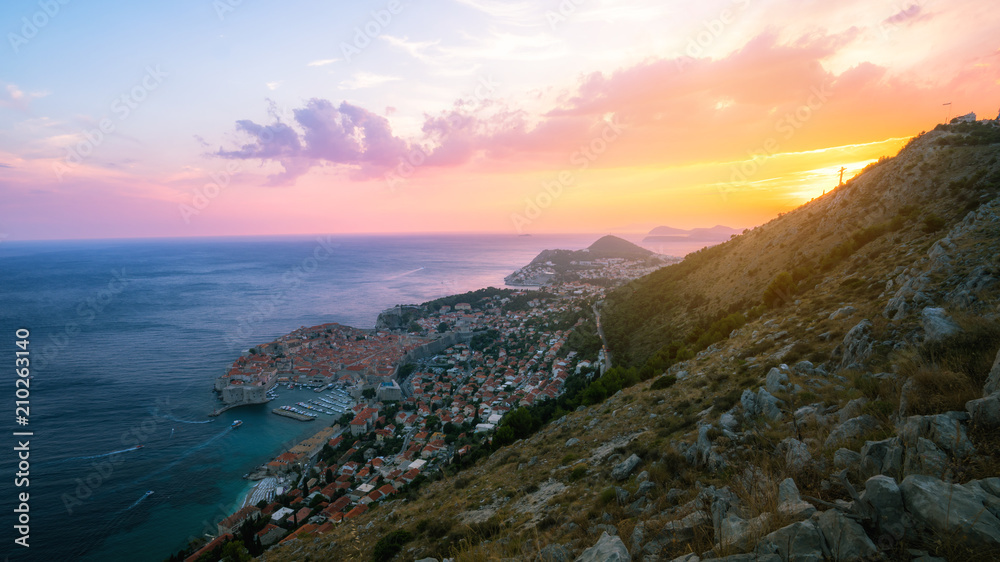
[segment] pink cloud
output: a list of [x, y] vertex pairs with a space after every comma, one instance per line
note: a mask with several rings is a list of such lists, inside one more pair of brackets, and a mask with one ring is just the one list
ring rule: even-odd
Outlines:
[[923, 12], [921, 5], [914, 4], [896, 13], [883, 21], [883, 24], [896, 25], [904, 24], [909, 25], [925, 19], [929, 19], [930, 15]]
[[778, 139], [782, 150], [803, 150], [884, 139], [914, 133], [914, 122], [933, 126], [941, 97], [950, 92], [969, 92], [970, 101], [989, 98], [998, 90], [987, 69], [969, 65], [948, 83], [936, 85], [902, 75], [890, 76], [886, 67], [864, 62], [837, 74], [827, 69], [824, 62], [857, 42], [861, 31], [853, 27], [836, 34], [810, 33], [787, 43], [779, 43], [775, 32], [763, 33], [722, 59], [698, 58], [653, 59], [608, 74], [596, 73], [585, 76], [535, 121], [522, 111], [489, 100], [475, 106], [460, 99], [450, 111], [425, 115], [420, 138], [408, 140], [395, 136], [387, 119], [345, 101], [338, 106], [326, 100], [313, 99], [295, 113], [295, 128], [278, 120], [268, 126], [241, 120], [236, 128], [252, 140], [238, 149], [215, 153], [224, 158], [278, 160], [286, 171], [272, 178], [272, 183], [290, 183], [313, 167], [329, 164], [349, 166], [351, 179], [368, 180], [389, 172], [418, 153], [416, 169], [448, 168], [473, 164], [484, 170], [566, 167], [572, 153], [601, 136], [611, 119], [625, 130], [601, 158], [601, 165], [667, 165], [698, 160], [741, 158], [769, 139]]

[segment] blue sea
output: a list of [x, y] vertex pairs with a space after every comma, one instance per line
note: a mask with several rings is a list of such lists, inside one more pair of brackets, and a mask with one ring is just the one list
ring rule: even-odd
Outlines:
[[[0, 444], [1, 552], [11, 560], [163, 560], [195, 538], [215, 532], [215, 523], [235, 510], [251, 483], [240, 477], [294, 442], [322, 428], [321, 422], [303, 423], [269, 414], [271, 407], [307, 398], [285, 389], [275, 404], [238, 408], [213, 419], [206, 415], [218, 406], [211, 384], [243, 350], [303, 326], [335, 322], [363, 328], [373, 327], [379, 311], [399, 303], [419, 303], [438, 297], [503, 284], [503, 277], [547, 248], [580, 249], [595, 241], [598, 235], [469, 235], [337, 236], [7, 242], [0, 243], [0, 346], [6, 364], [0, 410], [6, 435]], [[15, 415], [17, 330], [28, 330], [31, 367], [28, 425], [18, 426]], [[28, 492], [29, 549], [15, 544], [19, 492]], [[17, 439], [30, 441], [28, 486], [15, 488]], [[241, 429], [228, 429], [234, 419], [245, 421]], [[14, 437], [14, 431], [33, 431], [32, 437]]]

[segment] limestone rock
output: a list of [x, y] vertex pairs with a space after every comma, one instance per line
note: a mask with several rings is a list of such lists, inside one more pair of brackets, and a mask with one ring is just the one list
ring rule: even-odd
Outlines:
[[841, 448], [834, 452], [834, 466], [839, 469], [852, 468], [858, 466], [862, 459], [862, 455], [855, 451], [845, 448]]
[[905, 478], [900, 486], [905, 508], [917, 522], [940, 533], [966, 536], [977, 544], [1000, 548], [1000, 520], [985, 508], [982, 497], [958, 485], [947, 483], [931, 476], [911, 475]]
[[808, 518], [816, 511], [815, 507], [811, 504], [802, 500], [794, 480], [790, 478], [786, 478], [779, 484], [777, 512], [796, 520], [800, 520]]
[[759, 388], [757, 395], [757, 401], [762, 415], [774, 421], [781, 420], [782, 414], [778, 406], [782, 402], [771, 394], [764, 388]]
[[601, 536], [597, 543], [583, 552], [576, 560], [576, 562], [630, 562], [631, 558], [625, 544], [616, 536], [609, 535], [605, 532]]
[[872, 322], [864, 318], [850, 330], [845, 336], [841, 348], [842, 353], [841, 360], [841, 367], [843, 368], [856, 363], [860, 363], [864, 361], [872, 351], [873, 344], [871, 339], [872, 327]]
[[617, 465], [612, 469], [611, 476], [616, 480], [621, 481], [627, 479], [632, 472], [641, 460], [637, 455], [634, 454], [629, 457]]
[[984, 387], [984, 396], [992, 395], [1000, 389], [1000, 349], [998, 351]]
[[773, 515], [769, 513], [763, 513], [750, 520], [746, 520], [731, 512], [722, 521], [717, 536], [718, 544], [724, 548], [732, 547], [741, 550], [747, 550], [755, 544]]
[[842, 408], [837, 412], [840, 422], [845, 422], [850, 419], [860, 416], [863, 412], [862, 407], [868, 403], [868, 399], [864, 397], [860, 397], [850, 401]]
[[972, 424], [987, 429], [993, 429], [1000, 428], [1000, 392], [995, 392], [992, 394], [983, 398], [972, 400], [966, 403], [966, 409], [970, 415]]
[[833, 561], [841, 562], [853, 562], [867, 559], [877, 554], [878, 549], [865, 532], [862, 526], [845, 516], [838, 509], [831, 509], [822, 513], [818, 517], [818, 523]]
[[786, 462], [786, 466], [791, 473], [798, 474], [812, 461], [812, 457], [807, 446], [804, 443], [793, 438], [787, 438], [781, 442], [786, 448], [785, 458]]
[[946, 454], [931, 441], [920, 436], [914, 445], [907, 446], [904, 459], [903, 472], [908, 475], [923, 475], [944, 476], [948, 469], [948, 459]]
[[824, 552], [825, 542], [822, 534], [818, 527], [809, 519], [786, 526], [762, 538], [755, 550], [757, 554], [778, 554], [784, 562], [820, 562], [825, 560]]
[[746, 418], [751, 419], [759, 415], [762, 415], [773, 420], [781, 419], [782, 415], [778, 405], [782, 402], [770, 393], [763, 387], [755, 394], [747, 388], [741, 396], [741, 403], [743, 407]]
[[773, 367], [766, 376], [765, 383], [765, 387], [768, 392], [772, 394], [785, 391], [789, 382], [788, 369], [787, 365], [782, 364], [780, 367]]
[[841, 308], [830, 314], [828, 318], [830, 320], [835, 320], [844, 318], [848, 318], [856, 313], [856, 309], [852, 306], [848, 305]]
[[907, 418], [900, 432], [903, 442], [908, 446], [916, 445], [918, 438], [925, 438], [933, 442], [936, 446], [958, 458], [962, 458], [974, 453], [975, 450], [962, 424], [946, 414], [939, 414], [930, 416], [911, 416]]
[[565, 447], [568, 448], [573, 446], [579, 443], [579, 439], [574, 437], [569, 439], [565, 442]]
[[895, 437], [879, 441], [868, 441], [862, 449], [858, 461], [859, 473], [865, 478], [877, 475], [887, 474], [898, 475], [903, 467], [903, 455], [904, 451], [899, 439]]
[[865, 484], [865, 489], [861, 496], [862, 500], [874, 509], [878, 528], [884, 533], [888, 533], [897, 540], [903, 537], [904, 529], [903, 523], [904, 515], [904, 509], [901, 491], [895, 480], [889, 476], [877, 475], [868, 479]]
[[825, 441], [825, 447], [833, 447], [851, 440], [865, 433], [878, 427], [878, 423], [876, 419], [869, 415], [861, 415], [850, 419], [836, 426], [830, 433]]
[[642, 521], [638, 521], [633, 530], [631, 537], [631, 546], [633, 552], [640, 552], [644, 539], [644, 525]]
[[572, 559], [570, 553], [565, 546], [558, 544], [550, 544], [540, 550], [537, 558], [537, 562], [568, 562]]
[[959, 326], [949, 317], [943, 308], [939, 308], [925, 307], [921, 313], [922, 324], [925, 332], [925, 342], [939, 342], [952, 335], [957, 334], [960, 330]]

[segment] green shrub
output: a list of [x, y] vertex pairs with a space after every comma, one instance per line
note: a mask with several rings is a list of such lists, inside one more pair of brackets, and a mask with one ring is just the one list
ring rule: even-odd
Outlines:
[[412, 539], [412, 534], [404, 529], [391, 532], [378, 540], [374, 546], [371, 558], [372, 562], [387, 562], [397, 555], [402, 549], [404, 545]]
[[771, 308], [781, 306], [791, 301], [796, 289], [796, 284], [790, 272], [785, 271], [778, 274], [765, 290], [762, 299], [765, 305]]
[[670, 387], [675, 384], [677, 380], [676, 376], [672, 375], [663, 375], [653, 382], [649, 389], [654, 390], [662, 390]]
[[598, 500], [599, 505], [604, 506], [609, 504], [616, 500], [616, 492], [614, 487], [606, 487], [600, 494]]
[[942, 218], [934, 214], [930, 214], [923, 219], [923, 231], [928, 234], [936, 232], [944, 228], [946, 221]]

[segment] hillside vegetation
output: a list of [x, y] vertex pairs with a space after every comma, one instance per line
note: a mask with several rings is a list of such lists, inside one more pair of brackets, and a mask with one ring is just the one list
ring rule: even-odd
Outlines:
[[987, 560], [1000, 551], [1000, 297], [1000, 128], [993, 122], [939, 126], [829, 193], [719, 246], [708, 248], [611, 292], [600, 313], [616, 366], [553, 406], [518, 412], [515, 440], [461, 470], [446, 470], [403, 498], [377, 505], [365, 516], [342, 524], [323, 537], [300, 539], [267, 553], [266, 560], [575, 560], [772, 560]]

